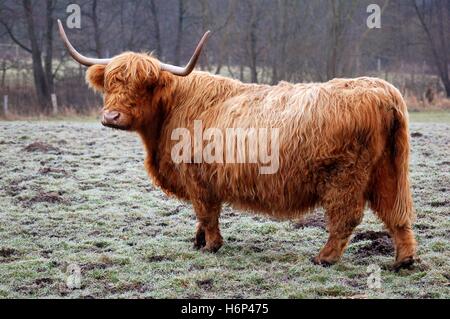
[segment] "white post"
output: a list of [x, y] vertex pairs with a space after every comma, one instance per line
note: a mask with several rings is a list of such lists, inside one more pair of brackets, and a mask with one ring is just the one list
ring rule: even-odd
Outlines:
[[8, 107], [8, 95], [4, 95], [3, 103], [3, 107], [4, 115], [7, 116], [9, 112]]
[[378, 72], [381, 72], [381, 58], [378, 58], [377, 63], [377, 68]]
[[51, 96], [52, 105], [53, 109], [53, 115], [57, 115], [58, 111], [57, 99], [56, 94], [52, 93]]

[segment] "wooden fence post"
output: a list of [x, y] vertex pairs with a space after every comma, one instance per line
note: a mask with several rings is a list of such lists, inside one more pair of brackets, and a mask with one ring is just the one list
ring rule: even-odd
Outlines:
[[58, 107], [56, 94], [52, 93], [51, 96], [52, 105], [53, 109], [52, 112], [53, 110], [53, 115], [57, 115], [58, 111]]
[[5, 116], [7, 116], [9, 112], [8, 107], [8, 95], [4, 95], [3, 102], [3, 111]]

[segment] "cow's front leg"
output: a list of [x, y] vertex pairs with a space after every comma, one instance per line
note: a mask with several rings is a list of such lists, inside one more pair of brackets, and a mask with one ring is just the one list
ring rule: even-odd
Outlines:
[[217, 252], [221, 248], [223, 241], [220, 231], [219, 226], [219, 219], [221, 208], [221, 204], [214, 202], [214, 203], [197, 200], [198, 201], [193, 201], [194, 210], [195, 210], [198, 222], [197, 224], [196, 235], [194, 241], [194, 247], [203, 251], [212, 252]]

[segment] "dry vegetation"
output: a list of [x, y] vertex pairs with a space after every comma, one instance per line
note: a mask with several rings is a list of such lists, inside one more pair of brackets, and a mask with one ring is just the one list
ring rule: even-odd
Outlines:
[[[204, 254], [192, 249], [195, 216], [190, 205], [168, 198], [152, 186], [143, 168], [143, 151], [136, 135], [101, 128], [98, 122], [64, 121], [0, 122], [0, 297], [40, 297], [91, 298], [113, 297], [200, 298], [222, 297], [243, 298], [253, 297], [296, 298], [310, 297], [367, 298], [450, 298], [449, 201], [450, 169], [450, 112], [411, 113], [412, 159], [411, 167], [414, 198], [418, 217], [415, 226], [422, 262], [414, 269], [395, 273], [388, 270], [394, 259], [391, 240], [372, 213], [367, 212], [341, 262], [329, 268], [316, 267], [310, 261], [327, 238], [321, 210], [301, 221], [281, 222], [225, 208], [221, 221], [225, 244], [217, 254]], [[382, 289], [373, 291], [367, 288], [367, 266], [374, 263], [382, 267]], [[67, 268], [71, 263], [81, 266], [82, 288], [71, 290], [66, 286]]]

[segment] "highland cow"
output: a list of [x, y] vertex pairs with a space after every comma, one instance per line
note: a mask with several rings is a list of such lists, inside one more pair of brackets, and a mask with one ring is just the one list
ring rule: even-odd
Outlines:
[[[146, 149], [145, 167], [153, 182], [167, 194], [192, 203], [198, 220], [194, 244], [195, 248], [215, 253], [224, 243], [218, 226], [222, 203], [227, 203], [239, 209], [262, 213], [277, 218], [298, 218], [318, 207], [325, 209], [329, 239], [313, 261], [318, 264], [327, 265], [335, 263], [340, 259], [354, 229], [361, 221], [366, 203], [383, 222], [393, 238], [396, 250], [395, 269], [410, 266], [415, 261], [416, 245], [412, 229], [413, 211], [408, 172], [409, 152], [408, 111], [402, 96], [394, 86], [380, 79], [365, 77], [353, 79], [335, 79], [325, 83], [294, 84], [283, 82], [275, 86], [250, 84], [200, 71], [193, 71], [207, 36], [203, 36], [186, 68], [162, 63], [150, 54], [127, 52], [110, 59], [92, 59], [79, 54], [69, 42], [59, 21], [60, 33], [72, 57], [80, 63], [89, 67], [86, 77], [90, 87], [104, 94], [102, 124], [117, 129], [138, 132]], [[173, 162], [171, 153], [176, 142], [171, 137], [174, 129], [183, 128], [193, 132], [195, 121], [201, 121], [204, 128], [275, 128], [279, 130], [279, 167], [274, 174], [260, 174], [260, 163]]]

